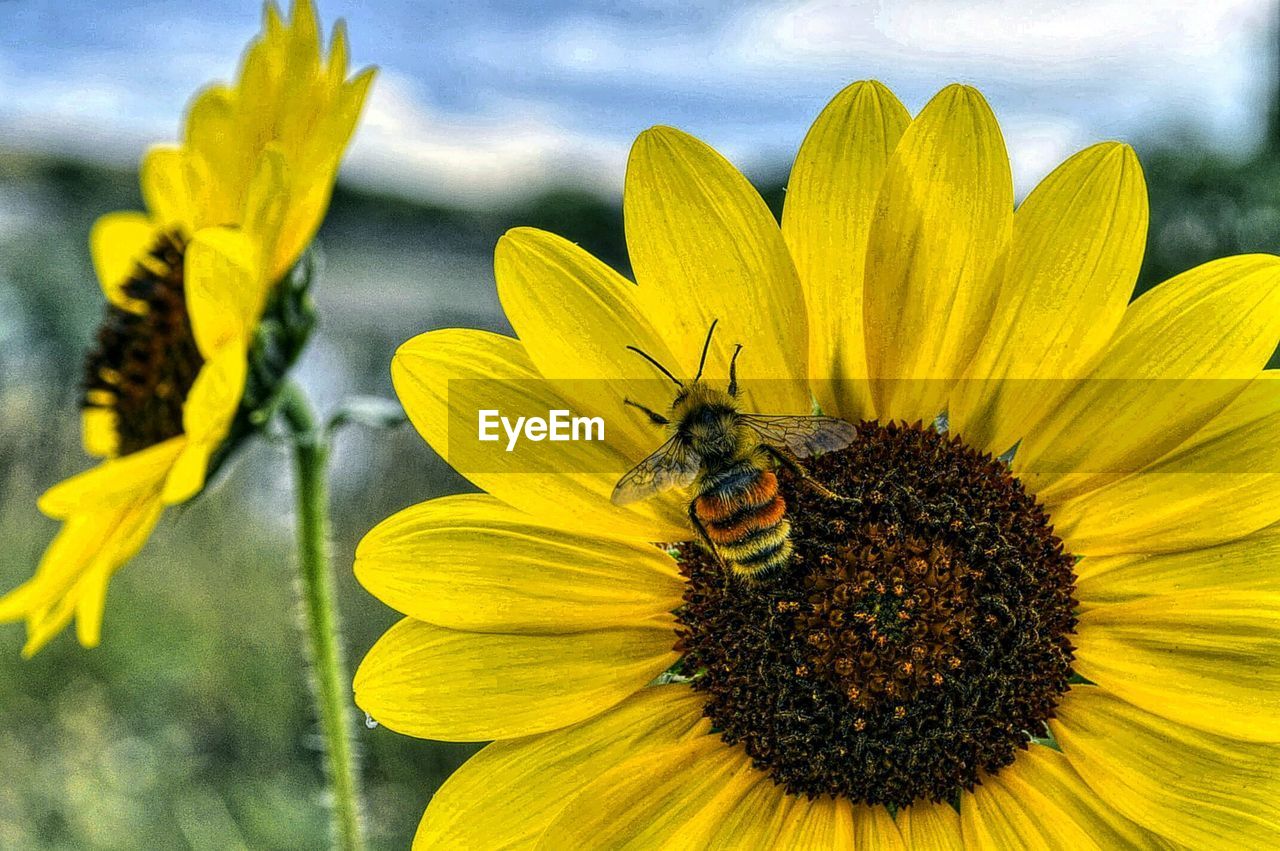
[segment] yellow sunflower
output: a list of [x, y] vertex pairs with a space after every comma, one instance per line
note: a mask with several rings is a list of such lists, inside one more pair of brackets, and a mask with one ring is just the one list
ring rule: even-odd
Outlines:
[[[807, 135], [790, 177], [781, 229], [748, 181], [708, 146], [670, 127], [645, 131], [631, 150], [623, 203], [634, 284], [571, 243], [542, 231], [513, 230], [496, 247], [496, 283], [516, 338], [465, 329], [430, 332], [403, 345], [392, 366], [399, 398], [426, 442], [487, 493], [444, 497], [405, 510], [374, 528], [360, 545], [354, 570], [366, 589], [406, 615], [370, 650], [355, 678], [356, 702], [387, 728], [417, 737], [492, 742], [456, 772], [430, 800], [415, 843], [430, 848], [1266, 848], [1280, 845], [1280, 524], [1275, 472], [1280, 396], [1264, 368], [1280, 337], [1280, 258], [1258, 255], [1217, 260], [1173, 278], [1131, 302], [1149, 216], [1141, 168], [1128, 146], [1102, 143], [1070, 157], [1016, 208], [1002, 132], [979, 92], [946, 87], [914, 119], [883, 85], [859, 82], [836, 96]], [[694, 543], [681, 492], [619, 508], [609, 498], [617, 478], [663, 440], [625, 394], [658, 408], [653, 367], [624, 347], [638, 346], [682, 378], [693, 375], [710, 321], [720, 321], [705, 377], [720, 387], [738, 341], [745, 411], [809, 415], [813, 405], [858, 424], [852, 444], [808, 461], [809, 474], [847, 499], [827, 500], [781, 472], [795, 554], [789, 567], [757, 583], [735, 580]], [[524, 457], [473, 439], [477, 408], [581, 411], [607, 419], [608, 442], [569, 442]]]
[[183, 502], [202, 490], [211, 457], [225, 441], [244, 393], [251, 341], [270, 294], [311, 240], [325, 213], [340, 159], [353, 130], [374, 72], [366, 70], [349, 80], [346, 35], [341, 23], [335, 28], [326, 60], [315, 12], [309, 0], [299, 0], [285, 23], [275, 5], [266, 5], [264, 31], [246, 50], [236, 84], [211, 86], [196, 96], [187, 114], [180, 145], [152, 148], [143, 159], [140, 182], [149, 212], [113, 212], [96, 221], [89, 240], [95, 269], [107, 302], [106, 315], [85, 365], [82, 429], [84, 450], [104, 461], [48, 490], [39, 501], [40, 511], [64, 523], [32, 578], [0, 600], [0, 621], [25, 620], [29, 636], [23, 654], [34, 654], [75, 616], [79, 642], [92, 647], [99, 641], [105, 593], [110, 576], [144, 544], [165, 506]]

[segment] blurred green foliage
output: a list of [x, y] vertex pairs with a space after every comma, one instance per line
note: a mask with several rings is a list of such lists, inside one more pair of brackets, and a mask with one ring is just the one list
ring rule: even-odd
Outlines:
[[1234, 158], [1193, 147], [1162, 147], [1142, 157], [1152, 202], [1152, 221], [1139, 291], [1146, 290], [1171, 276], [1215, 257], [1254, 252], [1280, 253], [1280, 157], [1270, 146], [1246, 158]]
[[[281, 447], [258, 440], [204, 497], [168, 516], [151, 542], [111, 585], [103, 647], [85, 652], [67, 634], [30, 662], [19, 661], [20, 627], [0, 627], [0, 848], [319, 848], [325, 833], [320, 765], [295, 626], [288, 463]], [[77, 447], [76, 390], [80, 357], [102, 310], [85, 245], [89, 227], [99, 214], [141, 205], [133, 172], [46, 158], [0, 153], [0, 540], [0, 589], [27, 578], [56, 527], [33, 507], [38, 492], [87, 463]], [[494, 241], [508, 228], [527, 224], [563, 234], [625, 272], [627, 266], [620, 208], [588, 194], [559, 190], [500, 211], [474, 212], [338, 187], [322, 236], [328, 263], [317, 290], [322, 325], [316, 346], [302, 363], [302, 379], [331, 407], [346, 393], [391, 394], [387, 366], [396, 346], [417, 332], [452, 324], [508, 330], [492, 290], [491, 257]], [[1269, 148], [1235, 161], [1189, 143], [1146, 152], [1143, 158], [1152, 201], [1152, 228], [1138, 291], [1210, 258], [1246, 251], [1276, 251], [1280, 237], [1280, 161]], [[356, 543], [371, 526], [402, 506], [468, 487], [408, 429], [375, 435], [348, 428], [336, 446], [334, 549], [352, 666], [397, 616], [359, 590], [349, 572]], [[417, 741], [361, 725], [371, 831], [375, 847], [404, 848], [432, 791], [473, 748]], [[776, 213], [785, 194], [776, 180], [761, 190]]]

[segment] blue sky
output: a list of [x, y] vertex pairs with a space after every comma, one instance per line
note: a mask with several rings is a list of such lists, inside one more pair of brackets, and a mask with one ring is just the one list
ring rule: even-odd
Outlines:
[[[981, 86], [1002, 120], [1021, 192], [1071, 151], [1104, 137], [1140, 141], [1190, 131], [1225, 149], [1243, 150], [1256, 141], [1271, 79], [1272, 0], [1224, 0], [1220, 2], [1089, 0], [1070, 2], [912, 0], [908, 2], [667, 2], [436, 3], [405, 0], [319, 0], [321, 19], [347, 18], [356, 62], [378, 64], [383, 72], [344, 172], [349, 179], [411, 195], [485, 205], [568, 180], [609, 194], [618, 192], [629, 144], [639, 130], [659, 122], [684, 128], [717, 146], [752, 174], [784, 168], [813, 117], [832, 94], [851, 80], [875, 76], [891, 85], [913, 111], [952, 79]], [[206, 81], [231, 75], [243, 43], [257, 30], [261, 8], [249, 0], [162, 0], [104, 3], [87, 0], [0, 0], [0, 147], [57, 150], [121, 161], [134, 160], [149, 141], [172, 138], [185, 99]]]

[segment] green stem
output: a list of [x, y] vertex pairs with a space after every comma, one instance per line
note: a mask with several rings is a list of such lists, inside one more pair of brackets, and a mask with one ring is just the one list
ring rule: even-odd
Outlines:
[[299, 564], [305, 636], [314, 679], [314, 696], [323, 736], [332, 795], [332, 812], [335, 846], [346, 851], [357, 851], [363, 847], [358, 770], [351, 733], [353, 720], [348, 701], [350, 679], [343, 656], [328, 547], [329, 529], [327, 482], [328, 441], [300, 387], [291, 382], [283, 388], [279, 409], [291, 432], [295, 458]]

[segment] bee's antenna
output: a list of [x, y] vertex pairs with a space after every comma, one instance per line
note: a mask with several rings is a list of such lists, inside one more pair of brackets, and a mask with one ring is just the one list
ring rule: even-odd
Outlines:
[[713, 320], [709, 328], [702, 352], [697, 373], [694, 380], [696, 383], [701, 377], [703, 371], [713, 333], [718, 322], [718, 318]]
[[679, 387], [684, 387], [684, 384], [678, 379], [660, 363], [656, 359], [637, 347], [628, 345], [625, 348], [638, 354], [649, 362]]
[[667, 418], [645, 406], [635, 402], [628, 398], [624, 398], [624, 405], [634, 407], [640, 410], [646, 414], [652, 423], [656, 425], [669, 425], [670, 421]]
[[729, 382], [727, 390], [730, 396], [736, 397], [738, 393], [738, 386], [736, 370], [736, 361], [740, 352], [744, 348], [740, 342], [736, 346], [730, 361], [729, 370]]

